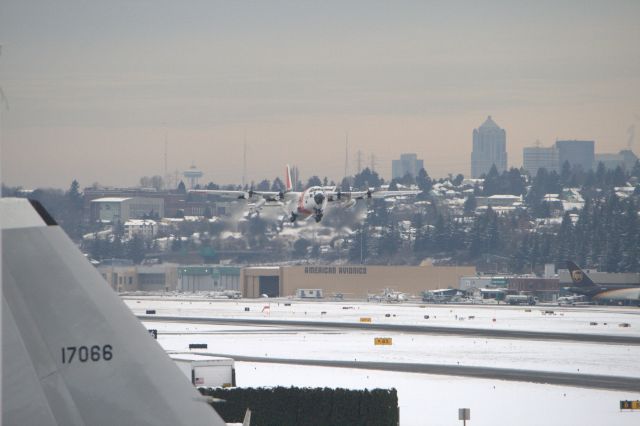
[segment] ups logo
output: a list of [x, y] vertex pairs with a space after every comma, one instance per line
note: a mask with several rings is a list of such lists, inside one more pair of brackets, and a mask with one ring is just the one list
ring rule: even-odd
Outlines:
[[583, 272], [580, 270], [576, 270], [572, 271], [571, 275], [574, 282], [581, 282], [583, 279]]

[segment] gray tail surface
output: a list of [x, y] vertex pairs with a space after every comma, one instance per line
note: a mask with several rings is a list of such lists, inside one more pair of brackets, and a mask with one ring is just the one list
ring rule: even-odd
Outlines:
[[0, 199], [0, 222], [2, 230], [2, 424], [104, 425], [123, 424], [150, 425], [225, 425], [223, 421], [205, 401], [147, 331], [44, 209], [24, 199], [5, 199]]

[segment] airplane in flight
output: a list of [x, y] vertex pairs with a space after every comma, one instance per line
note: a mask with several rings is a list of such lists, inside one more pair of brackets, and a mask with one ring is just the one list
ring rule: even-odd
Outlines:
[[567, 265], [573, 285], [565, 289], [574, 293], [586, 296], [594, 302], [615, 302], [640, 305], [640, 283], [636, 284], [597, 284], [580, 268], [573, 261], [567, 261]]
[[393, 191], [385, 190], [381, 191], [369, 189], [365, 191], [342, 191], [333, 187], [313, 186], [301, 192], [293, 191], [290, 168], [287, 164], [285, 176], [285, 191], [255, 191], [251, 189], [246, 191], [236, 190], [207, 190], [197, 189], [189, 190], [189, 193], [208, 195], [214, 195], [241, 200], [254, 201], [253, 210], [258, 211], [264, 207], [282, 207], [288, 216], [290, 222], [307, 219], [313, 217], [316, 223], [320, 222], [329, 203], [339, 203], [345, 208], [353, 207], [358, 200], [369, 199], [379, 199], [418, 195], [422, 191], [416, 190], [403, 190]]
[[0, 203], [0, 227], [2, 231], [2, 424], [11, 425], [193, 425], [224, 426], [225, 422], [194, 387], [131, 311], [118, 297], [55, 221], [38, 202], [25, 199], [1, 198]]

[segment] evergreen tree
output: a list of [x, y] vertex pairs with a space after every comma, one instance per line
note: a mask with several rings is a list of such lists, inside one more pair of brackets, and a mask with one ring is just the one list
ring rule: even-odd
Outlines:
[[477, 201], [474, 195], [475, 194], [469, 194], [469, 195], [465, 201], [463, 206], [465, 215], [470, 216], [474, 214], [477, 207]]
[[141, 263], [145, 256], [145, 246], [144, 241], [140, 235], [134, 234], [132, 238], [126, 243], [125, 248], [126, 258], [130, 259], [136, 264]]
[[632, 169], [629, 175], [635, 177], [640, 180], [640, 160], [637, 160]]
[[633, 200], [628, 200], [625, 206], [625, 211], [622, 219], [621, 247], [621, 256], [618, 265], [619, 272], [635, 272], [640, 271], [640, 232], [637, 207]]
[[275, 191], [279, 192], [280, 191], [284, 191], [285, 189], [284, 183], [282, 181], [279, 177], [276, 177], [273, 181], [270, 189], [271, 191]]
[[489, 172], [485, 177], [484, 180], [483, 190], [483, 194], [487, 196], [495, 195], [499, 193], [499, 174], [497, 168], [495, 164], [493, 164]]
[[378, 254], [381, 256], [386, 258], [387, 262], [392, 257], [397, 254], [401, 246], [402, 242], [400, 235], [399, 229], [395, 226], [391, 226], [385, 228], [381, 237], [379, 241], [379, 247]]
[[65, 207], [61, 212], [59, 219], [63, 228], [72, 239], [79, 240], [82, 236], [83, 228], [83, 209], [84, 199], [79, 189], [79, 185], [78, 181], [74, 179], [71, 184], [69, 189], [65, 195], [64, 204], [65, 202]]
[[420, 199], [424, 199], [428, 198], [430, 192], [433, 186], [433, 182], [424, 168], [423, 168], [418, 172], [418, 176], [416, 178], [416, 183], [418, 187], [422, 192], [418, 195]]
[[563, 187], [567, 187], [572, 186], [571, 178], [572, 178], [571, 168], [570, 164], [566, 159], [565, 161], [562, 165], [560, 177], [560, 182]]
[[257, 185], [256, 190], [261, 191], [269, 191], [270, 189], [271, 184], [268, 179], [264, 179]]
[[322, 186], [322, 182], [319, 177], [314, 175], [315, 176], [310, 177], [306, 185], [306, 188], [309, 188], [315, 186]]
[[302, 238], [298, 238], [300, 239], [296, 240], [293, 246], [294, 254], [296, 257], [301, 258], [305, 257], [307, 254], [307, 249], [311, 246], [311, 242], [309, 240]]
[[340, 189], [341, 191], [346, 192], [350, 191], [351, 189], [349, 178], [345, 177], [346, 178], [343, 178], [341, 182]]
[[359, 173], [354, 176], [353, 182], [353, 186], [358, 189], [363, 190], [367, 190], [370, 188], [375, 188], [379, 187], [383, 183], [379, 176], [375, 171], [372, 171], [367, 167]]
[[566, 212], [563, 217], [563, 219], [557, 236], [557, 240], [554, 249], [553, 248], [554, 263], [558, 265], [564, 264], [564, 262], [572, 258], [574, 233], [575, 232], [571, 218], [570, 213]]
[[370, 245], [368, 231], [368, 227], [365, 222], [353, 235], [350, 246], [349, 251], [349, 260], [353, 263], [366, 264], [370, 254]]

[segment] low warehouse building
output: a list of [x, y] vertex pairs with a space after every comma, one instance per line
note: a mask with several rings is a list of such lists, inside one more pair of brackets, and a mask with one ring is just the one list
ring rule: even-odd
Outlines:
[[244, 297], [259, 297], [265, 294], [270, 297], [295, 296], [299, 289], [318, 289], [323, 291], [325, 296], [340, 293], [348, 297], [365, 298], [369, 294], [382, 292], [386, 288], [419, 296], [423, 291], [457, 286], [461, 277], [475, 274], [475, 267], [441, 266], [426, 265], [422, 266], [398, 266], [352, 265], [337, 266], [329, 265], [302, 265], [298, 266], [250, 267], [242, 269], [240, 280]]

